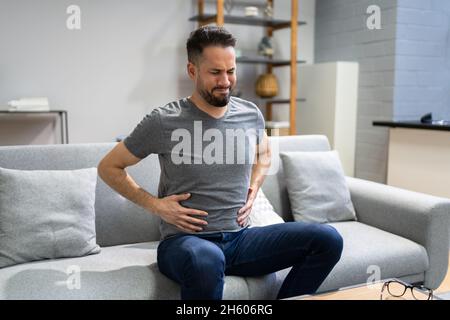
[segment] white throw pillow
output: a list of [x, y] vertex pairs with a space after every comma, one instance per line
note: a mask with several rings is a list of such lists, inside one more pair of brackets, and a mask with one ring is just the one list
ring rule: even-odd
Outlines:
[[253, 204], [251, 214], [250, 212], [248, 224], [250, 227], [271, 225], [284, 222], [284, 220], [275, 212], [273, 207], [269, 201], [266, 197], [261, 188], [260, 188]]
[[280, 153], [283, 165], [285, 176], [287, 189], [294, 220], [299, 221], [324, 223], [341, 221], [356, 220], [356, 216], [345, 177], [337, 151], [317, 151], [315, 152], [284, 152]]

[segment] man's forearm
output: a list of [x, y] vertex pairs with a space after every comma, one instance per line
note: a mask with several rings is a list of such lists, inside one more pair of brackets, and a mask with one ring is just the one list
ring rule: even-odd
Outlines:
[[267, 171], [268, 171], [268, 167], [259, 163], [253, 164], [250, 185], [251, 188], [255, 188], [258, 190], [264, 182]]
[[107, 184], [113, 189], [121, 195], [127, 199], [140, 206], [155, 213], [154, 208], [154, 203], [158, 198], [152, 195], [137, 184], [131, 176], [127, 173], [125, 169], [115, 168], [99, 168], [98, 172], [103, 181]]
[[267, 173], [270, 167], [271, 161], [270, 162], [271, 156], [270, 149], [268, 148], [261, 154], [257, 154], [257, 160], [254, 165], [253, 163], [250, 185], [251, 188], [255, 188], [257, 191], [260, 188], [264, 181]]

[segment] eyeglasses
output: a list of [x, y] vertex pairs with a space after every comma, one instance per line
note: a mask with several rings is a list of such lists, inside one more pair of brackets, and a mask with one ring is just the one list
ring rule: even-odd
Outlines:
[[410, 289], [412, 294], [413, 298], [417, 300], [433, 300], [433, 290], [420, 285], [409, 285], [398, 280], [390, 280], [383, 284], [381, 292], [380, 299], [383, 300], [383, 294], [386, 288], [390, 296], [398, 298], [404, 296], [408, 289]]

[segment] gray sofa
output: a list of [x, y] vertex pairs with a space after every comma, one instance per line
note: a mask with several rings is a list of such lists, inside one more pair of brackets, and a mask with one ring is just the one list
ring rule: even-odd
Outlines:
[[[179, 299], [179, 286], [161, 274], [156, 266], [156, 251], [159, 237], [158, 218], [123, 198], [98, 179], [96, 194], [96, 222], [97, 242], [102, 248], [101, 253], [84, 257], [31, 262], [0, 269], [0, 299]], [[320, 292], [361, 283], [378, 276], [382, 278], [397, 277], [409, 282], [422, 282], [428, 287], [437, 288], [446, 274], [448, 259], [448, 215], [450, 211], [450, 201], [443, 199], [354, 178], [347, 178], [358, 221], [332, 223], [344, 238], [344, 249], [342, 258], [320, 288]], [[96, 166], [102, 158], [116, 143], [61, 145], [0, 147], [0, 167], [15, 169], [76, 169]], [[225, 277], [224, 299], [274, 299], [288, 269], [261, 277]], [[276, 210], [286, 221], [292, 220], [282, 167], [278, 174], [267, 177], [262, 188]], [[136, 165], [127, 169], [137, 182], [151, 193], [156, 195], [160, 169], [157, 155], [151, 155]], [[331, 149], [325, 136], [303, 136], [270, 137], [279, 143], [280, 151], [321, 151]], [[68, 286], [74, 270], [79, 270], [79, 287]]]

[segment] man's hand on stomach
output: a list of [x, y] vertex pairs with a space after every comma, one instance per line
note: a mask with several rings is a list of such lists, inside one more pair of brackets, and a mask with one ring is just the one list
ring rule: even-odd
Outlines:
[[198, 232], [203, 230], [202, 226], [207, 225], [207, 222], [201, 219], [192, 217], [193, 215], [206, 217], [208, 213], [204, 211], [183, 207], [178, 202], [188, 199], [190, 196], [189, 192], [184, 194], [172, 195], [155, 200], [152, 207], [152, 211], [156, 213], [165, 221], [173, 225], [186, 232]]

